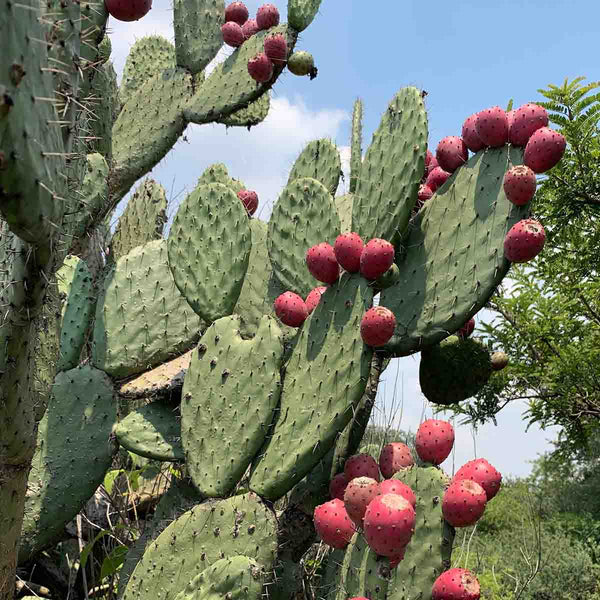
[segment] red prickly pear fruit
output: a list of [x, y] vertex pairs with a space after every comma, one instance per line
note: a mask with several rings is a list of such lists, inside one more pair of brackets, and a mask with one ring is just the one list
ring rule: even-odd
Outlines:
[[566, 138], [559, 133], [547, 127], [542, 127], [534, 132], [529, 139], [525, 148], [524, 155], [524, 164], [530, 168], [536, 173], [543, 173], [549, 170], [557, 164], [561, 159], [566, 148]]
[[501, 351], [496, 351], [491, 356], [491, 365], [493, 370], [498, 371], [502, 370], [507, 366], [509, 362], [509, 358], [507, 354]]
[[223, 40], [226, 44], [232, 47], [238, 47], [242, 45], [245, 41], [245, 37], [242, 28], [238, 23], [231, 21], [224, 23], [221, 29]]
[[397, 494], [386, 494], [374, 498], [367, 507], [363, 521], [364, 535], [368, 545], [376, 553], [382, 556], [393, 557], [400, 555], [410, 541], [414, 532], [416, 517], [415, 511], [408, 500]]
[[364, 248], [364, 243], [361, 237], [355, 232], [341, 234], [337, 237], [334, 246], [334, 251], [337, 261], [347, 272], [352, 273], [358, 272], [360, 267], [361, 254]]
[[377, 347], [385, 345], [393, 335], [396, 323], [394, 313], [385, 307], [378, 306], [370, 309], [365, 313], [361, 321], [360, 329], [362, 338], [364, 343], [370, 346]]
[[344, 468], [344, 473], [349, 481], [358, 477], [368, 477], [380, 482], [380, 477], [379, 468], [377, 463], [373, 457], [368, 454], [362, 453], [351, 456], [345, 461]]
[[415, 440], [415, 446], [417, 454], [422, 461], [438, 465], [444, 462], [451, 452], [455, 441], [455, 432], [451, 423], [443, 420], [431, 419], [426, 419], [418, 428]]
[[498, 106], [479, 111], [476, 123], [477, 133], [484, 144], [491, 147], [502, 147], [508, 140], [508, 120], [506, 112]]
[[263, 52], [250, 59], [247, 66], [250, 76], [256, 81], [260, 83], [268, 82], [273, 77], [273, 64], [264, 52]]
[[501, 486], [502, 476], [486, 459], [475, 459], [464, 464], [456, 473], [453, 478], [453, 482], [466, 479], [471, 480], [482, 486], [486, 493], [487, 501], [491, 500], [498, 492]]
[[352, 519], [357, 526], [361, 526], [366, 509], [369, 504], [379, 493], [379, 485], [377, 481], [369, 477], [360, 477], [350, 480], [344, 493], [344, 504], [349, 517]]
[[333, 247], [328, 242], [323, 242], [310, 248], [306, 254], [306, 263], [309, 271], [317, 280], [327, 284], [331, 284], [337, 281], [339, 277], [339, 265], [337, 261]]
[[524, 165], [520, 165], [510, 168], [505, 174], [503, 184], [503, 189], [508, 200], [515, 205], [520, 206], [527, 204], [534, 196], [536, 189], [536, 177], [534, 172], [528, 167]]
[[255, 19], [249, 19], [243, 24], [242, 29], [243, 33], [246, 40], [248, 39], [260, 31], [257, 24]]
[[468, 117], [463, 124], [461, 133], [463, 141], [469, 150], [476, 153], [485, 148], [485, 145], [482, 141], [477, 132], [476, 125], [479, 113], [475, 113]]
[[428, 174], [435, 168], [439, 166], [438, 162], [435, 156], [428, 150], [429, 155], [432, 155], [428, 163], [426, 160], [426, 175], [430, 175]]
[[418, 200], [421, 205], [423, 204], [433, 196], [434, 192], [425, 184], [424, 184], [420, 186], [418, 193]]
[[405, 549], [407, 548], [403, 548], [400, 554], [397, 555], [393, 557], [389, 557], [389, 563], [390, 569], [395, 569], [398, 565], [404, 558], [405, 554]]
[[432, 169], [427, 178], [425, 184], [427, 186], [435, 193], [439, 187], [443, 185], [450, 176], [452, 174], [437, 166]]
[[278, 25], [280, 21], [280, 17], [279, 12], [276, 6], [270, 3], [263, 5], [257, 10], [256, 21], [260, 30], [264, 30]]
[[283, 63], [287, 60], [288, 50], [288, 45], [285, 36], [281, 34], [274, 34], [266, 37], [264, 41], [264, 50], [269, 59], [275, 63]]
[[336, 499], [344, 500], [344, 493], [349, 481], [344, 473], [338, 473], [331, 481], [329, 487], [329, 492], [332, 499]]
[[460, 568], [452, 568], [440, 574], [433, 584], [431, 596], [433, 600], [480, 600], [480, 585], [475, 575], [466, 569]]
[[544, 246], [545, 242], [545, 231], [541, 223], [533, 219], [523, 219], [515, 224], [506, 235], [504, 242], [504, 255], [510, 262], [521, 263], [526, 262], [532, 259], [540, 253]]
[[336, 498], [316, 507], [313, 514], [315, 529], [319, 537], [324, 543], [337, 549], [343, 549], [347, 546], [356, 530], [355, 525], [349, 517], [342, 500]]
[[405, 483], [395, 479], [386, 479], [379, 483], [380, 495], [389, 494], [398, 494], [408, 500], [412, 507], [416, 509], [416, 497], [412, 489]]
[[244, 189], [239, 191], [237, 195], [243, 204], [247, 211], [249, 216], [252, 216], [258, 208], [258, 196], [256, 192], [251, 190]]
[[374, 238], [365, 245], [360, 256], [360, 272], [362, 276], [369, 280], [375, 280], [385, 273], [393, 263], [395, 254], [394, 246], [388, 241], [378, 238]]
[[468, 157], [468, 150], [466, 145], [462, 138], [457, 136], [447, 136], [440, 141], [436, 150], [436, 156], [439, 166], [444, 170], [451, 173], [455, 171], [467, 161]]
[[242, 26], [247, 22], [249, 15], [248, 9], [243, 2], [236, 1], [228, 5], [225, 9], [225, 22], [234, 22], [241, 26]]
[[414, 465], [414, 461], [409, 447], [405, 444], [401, 442], [392, 442], [387, 444], [382, 448], [379, 459], [379, 467], [383, 475], [386, 479], [391, 478], [397, 472]]
[[284, 324], [293, 327], [297, 327], [301, 326], [308, 316], [308, 311], [304, 300], [298, 295], [292, 292], [288, 291], [277, 297], [274, 303], [274, 309], [277, 316]]
[[456, 333], [460, 339], [466, 339], [471, 336], [474, 330], [475, 326], [475, 322], [474, 318], [470, 318]]
[[322, 295], [328, 288], [325, 286], [320, 286], [313, 289], [307, 296], [305, 302], [309, 315], [313, 311], [319, 303]]
[[152, 0], [105, 0], [105, 7], [108, 13], [115, 19], [120, 21], [129, 22], [138, 20], [145, 16], [150, 10], [152, 6]]
[[509, 130], [509, 139], [510, 143], [516, 146], [525, 146], [534, 132], [543, 127], [547, 127], [549, 122], [547, 110], [537, 104], [527, 103], [517, 109], [514, 113], [512, 123]]
[[455, 527], [466, 527], [474, 524], [480, 519], [484, 512], [487, 501], [486, 493], [481, 485], [469, 479], [462, 479], [457, 481], [453, 480], [449, 487], [445, 491], [442, 502], [442, 512], [444, 517], [448, 523]]
[[512, 123], [514, 119], [515, 110], [511, 110], [506, 112], [509, 129], [509, 136], [510, 134], [510, 129], [512, 125]]

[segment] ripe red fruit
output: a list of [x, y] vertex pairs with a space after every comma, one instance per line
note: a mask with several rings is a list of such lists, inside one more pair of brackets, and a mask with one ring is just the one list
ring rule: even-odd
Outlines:
[[243, 2], [236, 1], [228, 5], [225, 9], [225, 22], [234, 22], [241, 26], [248, 20], [249, 14], [247, 7], [245, 6]]
[[510, 143], [516, 146], [525, 146], [534, 132], [539, 129], [547, 126], [549, 121], [547, 111], [541, 106], [531, 103], [527, 103], [517, 109], [514, 113], [512, 123], [509, 130], [509, 139]]
[[325, 241], [310, 248], [306, 254], [306, 262], [309, 272], [320, 282], [331, 284], [337, 281], [339, 277], [339, 266], [332, 246]]
[[369, 280], [375, 280], [385, 273], [393, 263], [395, 254], [394, 246], [387, 241], [379, 238], [374, 238], [365, 245], [360, 256], [360, 272], [362, 276]]
[[435, 193], [439, 187], [441, 187], [446, 181], [450, 176], [452, 174], [444, 170], [440, 167], [436, 165], [430, 172], [426, 180], [425, 185], [427, 186]]
[[277, 297], [274, 303], [274, 309], [277, 316], [284, 324], [293, 327], [297, 327], [301, 326], [308, 316], [308, 311], [304, 300], [298, 295], [292, 292], [288, 291]]
[[256, 191], [243, 189], [239, 191], [237, 195], [243, 204], [247, 211], [250, 217], [254, 214], [257, 209], [259, 201]]
[[382, 473], [385, 478], [391, 478], [396, 472], [414, 465], [414, 461], [409, 447], [405, 444], [401, 442], [392, 442], [387, 444], [382, 448], [379, 459], [379, 467]]
[[475, 459], [466, 463], [458, 470], [452, 481], [467, 479], [474, 481], [483, 487], [486, 493], [488, 502], [496, 495], [500, 488], [501, 484], [502, 476], [486, 459]]
[[529, 261], [539, 254], [543, 248], [545, 243], [545, 231], [541, 223], [533, 219], [523, 219], [515, 224], [506, 235], [504, 242], [504, 254], [507, 259], [512, 262], [521, 263]]
[[508, 120], [506, 112], [498, 106], [479, 111], [476, 123], [477, 133], [481, 140], [486, 146], [495, 147], [503, 146], [508, 140]]
[[117, 20], [127, 22], [135, 21], [140, 19], [146, 15], [150, 10], [152, 6], [152, 0], [105, 0], [105, 8], [110, 15]]
[[380, 480], [379, 468], [374, 458], [368, 454], [362, 453], [350, 457], [345, 461], [344, 468], [344, 473], [349, 481], [358, 477], [369, 477], [377, 481]]
[[243, 24], [242, 29], [243, 33], [246, 40], [256, 34], [259, 30], [258, 26], [255, 19], [249, 19]]
[[361, 526], [366, 509], [369, 504], [376, 496], [380, 494], [378, 481], [369, 477], [360, 477], [350, 480], [344, 493], [344, 503], [348, 516], [353, 520], [356, 525]]
[[415, 447], [417, 454], [421, 460], [437, 465], [441, 464], [449, 455], [454, 444], [455, 438], [455, 433], [452, 424], [444, 420], [428, 419], [423, 422], [418, 428], [415, 440]]
[[456, 333], [461, 339], [465, 339], [469, 337], [473, 333], [475, 326], [475, 322], [474, 318], [470, 318]]
[[260, 30], [264, 30], [278, 25], [280, 20], [279, 11], [275, 5], [269, 3], [259, 7], [257, 12], [256, 21]]
[[511, 168], [507, 171], [504, 177], [503, 184], [504, 191], [506, 196], [509, 201], [518, 206], [527, 204], [534, 196], [536, 189], [536, 177], [534, 172], [528, 167], [524, 165], [519, 165]]
[[529, 139], [525, 148], [524, 157], [524, 164], [530, 168], [536, 173], [544, 173], [556, 165], [561, 159], [566, 148], [566, 139], [559, 133], [547, 127], [542, 127], [534, 132]]
[[480, 585], [475, 575], [466, 569], [458, 568], [452, 568], [440, 574], [433, 584], [432, 591], [432, 600], [480, 600]]
[[379, 483], [379, 490], [381, 495], [390, 494], [398, 494], [408, 500], [412, 507], [416, 509], [416, 497], [412, 489], [405, 483], [395, 479], [386, 479]]
[[329, 488], [330, 497], [333, 499], [337, 498], [343, 501], [344, 497], [344, 493], [349, 481], [344, 473], [339, 473], [332, 479], [330, 483]]
[[245, 39], [242, 28], [238, 23], [232, 21], [228, 21], [222, 25], [221, 29], [223, 40], [226, 44], [232, 47], [239, 47], [244, 43]]
[[313, 516], [315, 529], [320, 539], [325, 543], [337, 549], [342, 549], [347, 546], [355, 532], [355, 526], [349, 517], [347, 513], [342, 500], [336, 498], [315, 508]]
[[397, 555], [393, 557], [389, 557], [389, 561], [390, 569], [393, 569], [397, 567], [400, 562], [404, 559], [406, 546], [404, 547], [401, 552]]
[[268, 82], [273, 77], [273, 64], [264, 52], [263, 52], [248, 61], [247, 69], [251, 77], [256, 81], [260, 83]]
[[314, 310], [319, 303], [322, 295], [328, 288], [325, 286], [320, 286], [313, 289], [307, 296], [305, 302], [309, 315]]
[[510, 129], [512, 125], [514, 118], [515, 110], [511, 110], [506, 112], [509, 129], [509, 136], [510, 134]]
[[428, 155], [426, 156], [430, 156], [429, 160], [426, 159], [426, 175], [428, 175], [434, 168], [439, 166], [438, 162], [435, 156], [428, 150], [427, 151]]
[[378, 306], [370, 309], [366, 312], [361, 321], [361, 336], [364, 343], [370, 346], [376, 347], [385, 345], [392, 336], [396, 325], [396, 320], [393, 312], [384, 307]]
[[439, 166], [446, 171], [452, 173], [467, 161], [468, 157], [468, 149], [463, 139], [457, 136], [447, 136], [440, 141], [436, 150], [436, 156]]
[[462, 138], [467, 148], [473, 152], [477, 152], [486, 147], [477, 133], [476, 124], [479, 113], [475, 113], [467, 118], [463, 124], [462, 129]]
[[416, 211], [420, 210], [426, 201], [430, 199], [434, 195], [433, 191], [426, 185], [424, 184], [420, 186], [418, 193], [417, 202], [415, 206]]
[[287, 60], [288, 52], [288, 46], [286, 38], [283, 34], [274, 34], [266, 37], [264, 41], [264, 50], [269, 59], [276, 63], [283, 63]]
[[341, 234], [337, 237], [334, 246], [334, 251], [337, 261], [347, 272], [354, 273], [359, 271], [360, 266], [361, 254], [364, 247], [364, 243], [361, 237], [355, 232]]
[[486, 493], [482, 486], [475, 482], [469, 479], [462, 479], [457, 481], [453, 480], [449, 487], [445, 491], [442, 502], [442, 513], [447, 522], [456, 527], [466, 527], [474, 524], [480, 519], [484, 512], [487, 501]]

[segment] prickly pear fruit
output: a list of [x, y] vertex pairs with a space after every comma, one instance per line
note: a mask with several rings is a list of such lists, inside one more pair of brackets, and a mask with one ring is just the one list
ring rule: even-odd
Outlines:
[[243, 24], [242, 29], [243, 33], [246, 40], [256, 34], [259, 30], [258, 26], [255, 19], [249, 19]]
[[435, 167], [439, 166], [437, 160], [428, 148], [426, 155], [425, 162], [425, 178]]
[[441, 187], [452, 174], [444, 170], [439, 166], [435, 166], [430, 172], [426, 180], [425, 185], [427, 186], [435, 193], [439, 187]]
[[281, 34], [274, 34], [266, 37], [264, 41], [264, 51], [270, 60], [277, 64], [278, 63], [280, 64], [286, 62], [288, 51], [288, 45], [285, 36]]
[[440, 167], [446, 171], [452, 173], [467, 161], [468, 157], [468, 149], [463, 139], [457, 136], [446, 136], [439, 143], [436, 150], [436, 158]]
[[540, 253], [544, 246], [545, 242], [545, 231], [541, 223], [533, 219], [523, 219], [515, 224], [506, 235], [504, 242], [504, 255], [510, 262], [521, 263], [526, 262], [532, 259]]
[[464, 142], [468, 149], [475, 153], [485, 148], [485, 144], [482, 141], [477, 132], [476, 125], [479, 113], [475, 113], [468, 117], [463, 124], [461, 135]]
[[543, 173], [549, 170], [559, 162], [563, 155], [566, 148], [566, 138], [559, 133], [547, 127], [542, 127], [534, 132], [527, 143], [524, 153], [524, 164], [529, 167], [536, 173]]
[[276, 6], [270, 3], [260, 6], [256, 15], [256, 21], [260, 30], [264, 30], [278, 25], [280, 21], [280, 17], [279, 12]]
[[514, 113], [512, 122], [509, 131], [509, 139], [510, 143], [516, 146], [525, 146], [534, 132], [540, 128], [548, 126], [549, 119], [547, 111], [541, 106], [531, 103], [527, 103], [517, 109]]
[[421, 460], [437, 465], [441, 464], [450, 455], [455, 439], [455, 433], [452, 424], [444, 420], [430, 419], [426, 419], [419, 427], [416, 434], [415, 443], [415, 447], [417, 454]]
[[229, 21], [222, 25], [221, 30], [224, 43], [232, 47], [238, 47], [242, 45], [245, 41], [245, 37], [241, 26], [237, 23], [233, 21]]
[[370, 309], [365, 313], [361, 321], [361, 336], [364, 343], [370, 346], [377, 347], [385, 345], [393, 335], [396, 323], [394, 313], [385, 307], [378, 306]]
[[350, 480], [344, 493], [344, 504], [348, 515], [354, 522], [357, 526], [361, 526], [366, 509], [368, 505], [379, 493], [379, 485], [377, 481], [369, 477], [360, 477]]
[[509, 201], [518, 206], [527, 204], [534, 196], [536, 189], [536, 177], [534, 172], [528, 167], [524, 165], [520, 165], [511, 167], [505, 174], [503, 184], [503, 188], [506, 196]]
[[406, 547], [402, 549], [401, 553], [393, 557], [389, 557], [389, 563], [390, 569], [395, 569], [402, 560], [404, 559]]
[[465, 527], [475, 524], [479, 519], [483, 515], [487, 501], [486, 493], [481, 485], [469, 479], [462, 479], [457, 481], [453, 480], [449, 487], [445, 491], [442, 502], [442, 513], [447, 522], [456, 527]]
[[388, 494], [398, 494], [407, 499], [414, 509], [416, 509], [416, 497], [412, 489], [404, 482], [394, 479], [385, 479], [379, 483], [379, 490], [381, 495]]
[[303, 76], [310, 75], [311, 79], [316, 78], [317, 70], [314, 61], [314, 57], [309, 52], [303, 51], [294, 52], [289, 58], [287, 65], [289, 71], [293, 74], [299, 76]]
[[331, 284], [338, 280], [339, 276], [339, 265], [337, 261], [333, 247], [326, 241], [309, 248], [306, 254], [306, 262], [309, 272], [320, 282]]
[[108, 13], [115, 19], [120, 21], [129, 22], [138, 20], [145, 16], [150, 10], [152, 6], [152, 0], [105, 0], [105, 6]]
[[510, 134], [510, 129], [512, 126], [512, 125], [514, 118], [515, 110], [511, 110], [506, 112], [509, 129], [509, 136]]
[[374, 458], [368, 454], [362, 453], [351, 456], [345, 461], [344, 468], [344, 473], [349, 481], [358, 477], [368, 477], [380, 482], [380, 477], [379, 468]]
[[460, 568], [452, 568], [440, 574], [434, 583], [431, 596], [433, 600], [480, 600], [480, 585], [475, 575], [466, 569]]
[[309, 315], [314, 310], [319, 303], [322, 295], [328, 288], [325, 286], [319, 286], [310, 291], [307, 296], [305, 302]]
[[467, 479], [475, 482], [482, 486], [486, 493], [487, 501], [491, 500], [498, 492], [501, 486], [502, 476], [486, 459], [480, 458], [465, 463], [456, 473], [453, 478], [453, 482]]
[[386, 494], [374, 498], [367, 507], [363, 521], [364, 535], [368, 545], [376, 553], [382, 556], [393, 557], [399, 556], [410, 541], [414, 531], [416, 516], [415, 511], [408, 500], [397, 494]]
[[304, 300], [298, 295], [292, 292], [288, 291], [277, 297], [274, 303], [274, 309], [277, 316], [284, 324], [293, 327], [300, 327], [306, 319], [308, 315], [308, 311]]
[[349, 482], [349, 481], [344, 473], [339, 473], [334, 476], [330, 483], [329, 488], [330, 497], [333, 499], [337, 498], [343, 501], [344, 497], [345, 490]]
[[508, 140], [508, 121], [506, 112], [498, 106], [479, 111], [476, 123], [477, 133], [484, 144], [491, 147], [499, 147], [504, 145]]
[[225, 9], [225, 22], [234, 22], [241, 26], [242, 26], [247, 22], [249, 15], [248, 9], [243, 2], [236, 1], [228, 5]]
[[334, 251], [337, 261], [347, 272], [354, 273], [359, 271], [360, 266], [361, 254], [364, 248], [364, 243], [361, 237], [354, 232], [340, 234], [336, 239], [334, 245]]
[[465, 339], [470, 337], [474, 330], [475, 326], [475, 322], [474, 318], [470, 318], [456, 333], [461, 339]]
[[347, 546], [356, 530], [354, 524], [349, 517], [342, 500], [336, 498], [332, 500], [320, 505], [315, 508], [313, 516], [315, 529], [320, 539], [328, 545], [341, 550]]
[[390, 242], [379, 238], [373, 238], [364, 247], [360, 256], [360, 272], [362, 276], [369, 280], [375, 280], [388, 270], [394, 261], [395, 252], [394, 247]]
[[428, 200], [432, 197], [434, 193], [428, 185], [424, 184], [420, 186], [418, 193], [418, 200], [417, 204], [419, 208]]
[[392, 442], [387, 444], [382, 448], [379, 459], [379, 467], [383, 475], [386, 479], [392, 477], [396, 472], [414, 465], [414, 461], [409, 447], [405, 444], [401, 442]]
[[260, 83], [268, 82], [273, 77], [273, 64], [264, 52], [263, 52], [250, 59], [247, 66], [250, 76], [256, 81]]
[[502, 370], [507, 366], [509, 362], [509, 358], [506, 352], [498, 351], [491, 354], [491, 362], [492, 368], [496, 371]]
[[249, 216], [252, 216], [255, 212], [257, 210], [259, 201], [256, 191], [244, 189], [239, 191], [237, 195], [246, 209]]

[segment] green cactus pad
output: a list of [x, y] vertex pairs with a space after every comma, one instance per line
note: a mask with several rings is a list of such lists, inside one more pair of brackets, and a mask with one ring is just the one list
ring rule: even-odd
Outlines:
[[115, 426], [114, 430], [117, 440], [122, 447], [140, 456], [161, 461], [176, 462], [185, 460], [181, 439], [181, 421], [174, 408], [159, 401], [155, 401], [140, 408], [130, 413], [120, 422]]
[[187, 121], [200, 124], [221, 120], [239, 109], [247, 106], [252, 102], [256, 100], [272, 86], [283, 67], [276, 67], [272, 80], [266, 83], [259, 84], [250, 77], [247, 67], [248, 61], [263, 50], [265, 35], [280, 33], [287, 37], [288, 45], [291, 51], [295, 43], [297, 34], [285, 24], [266, 30], [255, 34], [214, 70], [197, 90], [189, 102], [185, 111], [185, 117]]
[[345, 550], [331, 548], [325, 559], [326, 560], [324, 573], [323, 577], [319, 583], [318, 592], [318, 596], [319, 600], [334, 600], [337, 594], [339, 584], [340, 574], [345, 555]]
[[412, 467], [396, 473], [393, 478], [402, 481], [411, 487], [416, 497], [416, 521], [414, 534], [406, 549], [404, 558], [392, 572], [392, 576], [388, 588], [387, 600], [419, 600], [430, 597], [433, 584], [439, 575], [445, 570], [449, 569], [455, 530], [444, 519], [442, 513], [442, 498], [449, 479], [439, 468], [431, 467]]
[[276, 414], [275, 427], [253, 465], [250, 487], [263, 497], [274, 501], [284, 495], [312, 469], [334, 444], [338, 435], [350, 421], [366, 387], [373, 350], [362, 343], [360, 335], [360, 322], [364, 313], [371, 306], [373, 295], [367, 281], [357, 275], [344, 275], [339, 284], [331, 287], [322, 295], [320, 302], [303, 325], [291, 357], [286, 367], [280, 409]]
[[288, 185], [297, 179], [304, 178], [312, 178], [322, 183], [332, 196], [335, 195], [339, 183], [339, 179], [342, 172], [340, 155], [336, 145], [330, 139], [325, 138], [309, 142], [297, 158], [288, 177]]
[[362, 165], [362, 130], [363, 108], [362, 101], [357, 99], [354, 105], [352, 123], [351, 148], [350, 171], [350, 184], [349, 189], [350, 193], [355, 193]]
[[213, 183], [220, 183], [229, 187], [237, 194], [237, 193], [245, 188], [244, 184], [240, 181], [230, 177], [226, 166], [221, 163], [215, 163], [207, 168], [198, 179], [197, 186]]
[[260, 600], [263, 592], [264, 568], [255, 561], [245, 556], [232, 556], [234, 557], [220, 559], [195, 577], [175, 598], [175, 600]]
[[129, 254], [117, 261], [114, 268], [107, 276], [97, 304], [92, 353], [94, 365], [115, 377], [124, 377], [145, 371], [186, 351], [197, 342], [204, 325], [180, 294], [173, 280], [168, 262], [166, 240], [156, 240], [134, 249]]
[[350, 232], [352, 227], [352, 218], [353, 202], [354, 198], [353, 194], [348, 194], [335, 197], [335, 203], [340, 220], [340, 232]]
[[183, 386], [181, 409], [182, 420], [181, 431], [188, 472], [201, 493], [209, 497], [221, 497], [227, 495], [239, 481], [263, 443], [280, 395], [280, 369], [283, 352], [281, 331], [275, 319], [269, 316], [263, 316], [254, 338], [244, 341], [239, 333], [240, 319], [238, 315], [216, 320], [203, 335], [197, 350], [193, 355]]
[[[167, 527], [147, 548], [131, 577], [122, 600], [166, 600], [175, 598], [179, 592], [184, 591], [195, 576], [221, 559], [238, 555], [251, 556], [267, 570], [271, 568], [275, 557], [277, 542], [276, 534], [277, 528], [274, 513], [265, 506], [254, 493], [235, 496], [225, 500], [209, 500], [190, 509]], [[177, 560], [173, 560], [174, 548], [177, 552]]]
[[421, 390], [427, 399], [435, 404], [448, 405], [460, 402], [475, 395], [488, 381], [492, 373], [491, 357], [489, 351], [485, 345], [477, 340], [470, 338], [462, 340], [457, 336], [450, 336], [437, 345], [427, 348], [421, 352], [419, 375]]
[[262, 122], [267, 116], [270, 109], [270, 93], [265, 93], [256, 100], [252, 102], [246, 107], [241, 108], [227, 116], [216, 121], [229, 127], [245, 127], [249, 128]]
[[91, 88], [91, 96], [95, 99], [91, 103], [93, 112], [88, 121], [90, 128], [89, 151], [99, 153], [110, 161], [112, 157], [112, 128], [119, 111], [119, 100], [116, 73], [112, 63], [109, 62], [97, 68], [93, 78]]
[[366, 242], [373, 238], [382, 238], [396, 244], [406, 228], [413, 208], [416, 202], [419, 184], [425, 169], [424, 162], [428, 138], [427, 117], [420, 91], [412, 86], [399, 91], [389, 105], [366, 153], [357, 182], [354, 202], [352, 231], [357, 232]]
[[526, 217], [529, 211], [528, 206], [517, 207], [508, 201], [503, 190], [503, 176], [512, 165], [522, 164], [522, 149], [507, 146], [497, 149], [487, 149], [477, 154], [455, 172], [413, 220], [405, 243], [406, 253], [399, 261], [401, 281], [381, 294], [381, 304], [394, 312], [397, 324], [395, 334], [386, 348], [397, 356], [407, 355], [438, 343], [462, 327], [467, 320], [482, 308], [508, 271], [510, 264], [503, 256], [503, 243], [506, 233], [518, 221]]
[[307, 250], [313, 246], [322, 242], [333, 244], [340, 231], [340, 220], [332, 197], [326, 188], [318, 181], [308, 178], [301, 178], [289, 183], [283, 191], [274, 207], [269, 224], [267, 246], [274, 273], [284, 290], [294, 292], [304, 297], [315, 287], [322, 285], [310, 273], [307, 267], [305, 258]]
[[294, 29], [300, 32], [306, 29], [313, 21], [321, 5], [321, 0], [288, 0], [288, 22]]
[[60, 339], [60, 352], [57, 365], [57, 371], [64, 371], [77, 367], [95, 308], [95, 302], [92, 276], [85, 261], [73, 256], [58, 270], [56, 275], [60, 291], [66, 296], [62, 312]]
[[223, 37], [221, 28], [225, 20], [225, 5], [224, 0], [204, 0], [193, 2], [186, 0], [175, 0], [173, 16], [177, 65], [194, 74], [201, 72], [216, 55], [223, 44]]
[[139, 185], [120, 217], [116, 228], [112, 237], [110, 250], [114, 261], [127, 254], [134, 248], [156, 239], [161, 239], [164, 226], [167, 220], [166, 212], [167, 208], [167, 202], [165, 190], [160, 184], [148, 178]]
[[247, 268], [252, 243], [248, 217], [243, 205], [233, 190], [221, 183], [196, 186], [181, 204], [171, 226], [168, 241], [169, 262], [175, 283], [192, 308], [206, 321], [211, 322], [232, 313], [239, 296]]
[[105, 35], [106, 25], [109, 16], [104, 2], [100, 0], [91, 0], [86, 2], [80, 2], [81, 26], [81, 58], [85, 61], [93, 65], [98, 61], [106, 61], [112, 50], [110, 41], [107, 35]]
[[64, 526], [73, 519], [101, 483], [107, 470], [110, 466], [115, 448], [110, 442], [110, 434], [116, 418], [116, 407], [112, 385], [106, 374], [90, 366], [83, 366], [57, 374], [48, 407], [38, 429], [38, 444], [29, 476], [25, 507], [25, 512], [19, 557], [19, 562], [26, 560], [55, 541], [62, 535]]

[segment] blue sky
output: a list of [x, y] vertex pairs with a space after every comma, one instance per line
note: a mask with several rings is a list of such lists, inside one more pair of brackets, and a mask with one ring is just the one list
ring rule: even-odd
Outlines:
[[[186, 191], [191, 191], [199, 174], [210, 164], [223, 161], [234, 176], [259, 193], [261, 218], [267, 218], [294, 160], [306, 142], [321, 137], [331, 137], [338, 144], [343, 158], [347, 161], [352, 103], [357, 96], [364, 100], [364, 133], [365, 149], [390, 99], [402, 86], [411, 85], [427, 90], [431, 150], [445, 135], [460, 135], [462, 123], [468, 115], [493, 105], [505, 106], [511, 97], [517, 105], [540, 98], [537, 89], [582, 75], [591, 81], [600, 79], [597, 24], [600, 20], [600, 4], [589, 1], [485, 2], [470, 0], [452, 3], [383, 0], [379, 2], [323, 0], [321, 11], [309, 29], [302, 33], [297, 48], [313, 52], [320, 74], [314, 81], [285, 74], [274, 87], [271, 113], [265, 122], [250, 131], [213, 126], [190, 126], [186, 132], [187, 141], [180, 141], [151, 175], [165, 186], [174, 210]], [[534, 426], [525, 434], [522, 405], [512, 405], [499, 414], [498, 427], [486, 426], [474, 433], [470, 427], [458, 426], [455, 452], [443, 466], [449, 472], [476, 456], [488, 458], [503, 474], [526, 475], [532, 466], [527, 462], [551, 447], [548, 441], [556, 435], [555, 427], [544, 431]], [[401, 428], [415, 431], [422, 418], [431, 416], [418, 386], [418, 355], [393, 361], [386, 373], [377, 406], [378, 419], [402, 402], [402, 415], [396, 414], [395, 423]], [[113, 59], [119, 75], [130, 45], [142, 35], [161, 34], [173, 41], [171, 4], [165, 0], [154, 0], [153, 8], [145, 18], [134, 23], [109, 22], [113, 47]], [[251, 0], [246, 3], [252, 15], [261, 3]], [[287, 3], [276, 1], [284, 19]]]

